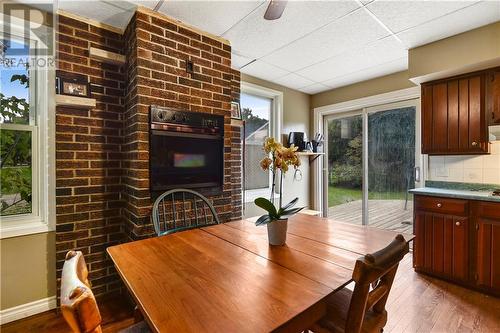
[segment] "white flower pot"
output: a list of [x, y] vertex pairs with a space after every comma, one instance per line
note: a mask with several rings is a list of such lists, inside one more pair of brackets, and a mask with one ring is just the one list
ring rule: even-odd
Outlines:
[[284, 245], [286, 241], [287, 229], [287, 225], [288, 219], [283, 219], [279, 220], [276, 220], [271, 222], [267, 224], [268, 238], [270, 246], [271, 245]]

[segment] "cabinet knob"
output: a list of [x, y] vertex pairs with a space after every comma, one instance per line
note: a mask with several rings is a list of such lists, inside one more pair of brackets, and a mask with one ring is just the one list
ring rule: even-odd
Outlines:
[[442, 206], [442, 204], [441, 203], [437, 203], [436, 207], [437, 206], [439, 208], [443, 207]]
[[478, 144], [478, 142], [474, 141], [470, 144], [473, 146], [477, 146]]
[[461, 224], [458, 220], [455, 224], [456, 226], [460, 226]]

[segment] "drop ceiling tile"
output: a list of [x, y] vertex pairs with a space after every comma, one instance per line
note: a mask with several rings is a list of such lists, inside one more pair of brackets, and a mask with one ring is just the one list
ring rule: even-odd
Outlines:
[[222, 36], [231, 41], [233, 47], [245, 54], [255, 58], [259, 58], [281, 47], [346, 14], [359, 7], [357, 3], [353, 1], [289, 1], [280, 19], [270, 21], [263, 18], [267, 5], [262, 5], [256, 10], [226, 32]]
[[315, 82], [305, 78], [293, 73], [289, 73], [291, 74], [286, 75], [275, 80], [274, 81], [274, 82], [279, 84], [293, 89], [297, 89], [314, 84]]
[[390, 36], [370, 44], [358, 49], [354, 49], [331, 58], [298, 71], [296, 73], [300, 75], [316, 82], [322, 82], [349, 74], [405, 57], [407, 57], [407, 50], [394, 37]]
[[112, 2], [96, 1], [92, 1], [90, 6], [88, 1], [76, 1], [60, 0], [58, 3], [58, 8], [66, 11], [72, 13], [104, 23], [118, 28], [125, 29], [135, 10], [135, 6], [131, 6], [130, 10], [126, 10], [122, 7], [127, 4], [122, 3], [118, 5]]
[[243, 66], [247, 64], [253, 60], [253, 59], [242, 55], [234, 51], [231, 53], [231, 67], [235, 69], [239, 69]]
[[315, 83], [313, 84], [299, 89], [299, 91], [309, 94], [314, 94], [332, 89], [330, 88], [329, 87], [319, 83]]
[[158, 11], [202, 30], [218, 35], [222, 34], [262, 4], [266, 0], [242, 1], [172, 1], [168, 0], [164, 2]]
[[365, 6], [374, 14], [390, 29], [395, 33], [399, 32], [405, 29], [419, 25], [436, 18], [450, 13], [457, 10], [471, 5], [478, 0], [454, 1], [385, 1], [377, 0]]
[[266, 80], [270, 81], [274, 81], [274, 80], [290, 73], [282, 69], [266, 63], [260, 60], [256, 61], [251, 63], [241, 68], [241, 72]]
[[274, 52], [263, 58], [264, 61], [278, 66], [291, 71], [295, 71], [326, 59], [351, 49], [359, 47], [389, 35], [389, 33], [364, 10], [357, 10], [309, 34]]
[[500, 1], [483, 1], [445, 16], [436, 19], [419, 26], [409, 29], [398, 34], [397, 35], [403, 42], [411, 48], [426, 44], [432, 42], [486, 25], [500, 20]]
[[161, 0], [99, 0], [105, 2], [106, 2], [124, 9], [134, 9], [138, 6], [148, 7], [146, 8], [154, 9], [156, 6], [160, 1]]
[[331, 88], [336, 88], [382, 76], [387, 75], [405, 70], [408, 68], [408, 63], [407, 56], [387, 63], [381, 64], [356, 72], [352, 73], [329, 80], [321, 83]]

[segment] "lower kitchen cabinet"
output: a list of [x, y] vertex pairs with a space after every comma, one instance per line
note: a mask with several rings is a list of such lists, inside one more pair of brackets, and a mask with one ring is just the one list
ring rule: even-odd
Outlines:
[[[414, 222], [416, 235], [414, 253], [414, 265], [416, 269], [443, 277], [453, 279], [464, 281], [468, 280], [468, 230], [469, 222], [467, 217], [461, 216], [457, 216], [418, 209], [415, 214], [415, 218]], [[439, 205], [443, 206], [442, 200], [435, 200], [433, 197], [432, 201], [436, 201], [436, 208]]]
[[414, 226], [414, 232], [416, 237], [414, 241], [414, 267], [416, 271], [424, 273], [496, 294], [500, 294], [500, 203], [486, 202], [415, 195]]
[[488, 203], [477, 203], [473, 208], [473, 212], [475, 216], [475, 232], [476, 234], [473, 251], [476, 260], [473, 269], [475, 272], [474, 279], [478, 287], [488, 289], [500, 293], [500, 204]]

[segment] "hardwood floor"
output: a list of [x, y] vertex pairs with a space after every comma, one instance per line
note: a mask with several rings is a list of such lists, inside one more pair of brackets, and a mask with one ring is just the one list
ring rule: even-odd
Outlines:
[[[387, 308], [389, 315], [387, 324], [383, 332], [401, 333], [418, 332], [483, 332], [487, 333], [500, 332], [500, 299], [467, 289], [414, 272], [411, 263], [411, 253], [402, 261], [388, 300]], [[63, 318], [54, 310], [25, 319], [7, 324], [0, 327], [2, 333], [26, 332], [49, 333], [69, 332], [69, 328], [65, 323]], [[115, 297], [100, 302], [101, 314], [104, 322], [103, 329], [105, 333], [117, 332], [133, 323], [133, 307], [125, 297]]]
[[[53, 310], [0, 326], [0, 333], [6, 333], [71, 333], [70, 329], [61, 314], [57, 310]], [[99, 307], [103, 321], [102, 329], [104, 333], [110, 333], [117, 332], [133, 324], [134, 320], [133, 316], [134, 308], [127, 297], [119, 295], [114, 297], [109, 297], [99, 301]]]

